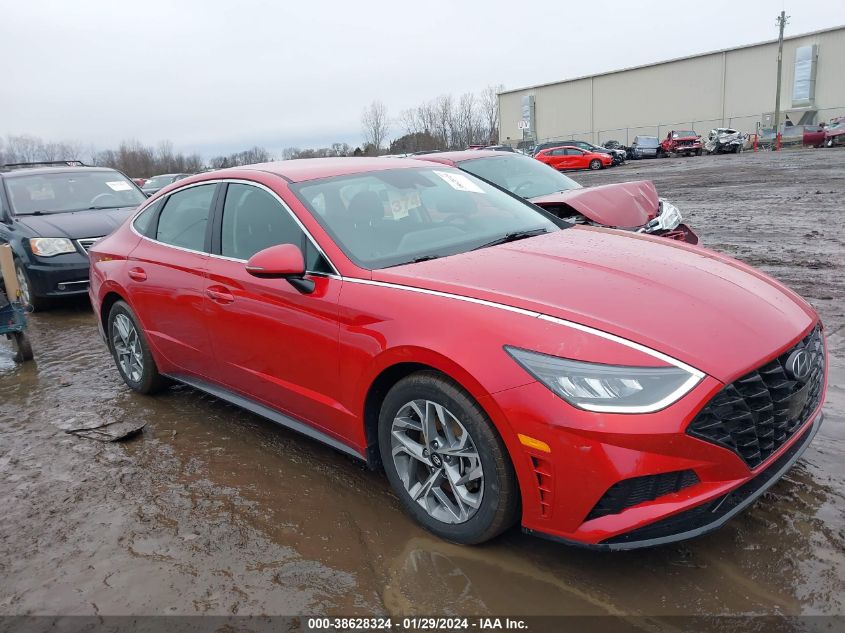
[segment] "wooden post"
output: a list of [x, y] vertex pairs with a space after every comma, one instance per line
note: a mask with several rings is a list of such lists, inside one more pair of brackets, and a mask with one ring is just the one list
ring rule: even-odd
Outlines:
[[8, 244], [0, 244], [0, 271], [5, 286], [7, 298], [11, 301], [19, 301], [20, 297], [20, 290], [17, 279], [12, 251]]

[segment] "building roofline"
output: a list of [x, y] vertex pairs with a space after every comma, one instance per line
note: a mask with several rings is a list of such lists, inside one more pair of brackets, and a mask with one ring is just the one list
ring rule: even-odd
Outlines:
[[[511, 89], [500, 91], [498, 95], [508, 94], [587, 79], [647, 68], [712, 55], [776, 43], [779, 39], [773, 39], [721, 49], [702, 52], [675, 58], [607, 71], [584, 75]], [[792, 40], [834, 31], [845, 29], [845, 23], [832, 27], [784, 37], [784, 41]]]

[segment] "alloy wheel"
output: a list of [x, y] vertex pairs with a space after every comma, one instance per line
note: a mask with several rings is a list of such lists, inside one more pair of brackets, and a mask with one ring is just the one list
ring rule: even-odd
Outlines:
[[477, 449], [466, 427], [444, 406], [429, 400], [414, 400], [402, 406], [394, 418], [391, 428], [391, 452], [398, 476], [411, 499], [417, 503], [433, 518], [447, 524], [464, 523], [473, 517], [480, 507], [484, 488], [484, 473]]
[[140, 381], [144, 370], [143, 354], [139, 337], [136, 327], [130, 318], [124, 314], [118, 314], [114, 320], [112, 330], [112, 342], [121, 370], [129, 380], [136, 383]]

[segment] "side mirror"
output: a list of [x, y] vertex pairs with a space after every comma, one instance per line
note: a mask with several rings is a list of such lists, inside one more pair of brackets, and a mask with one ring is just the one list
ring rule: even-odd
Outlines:
[[259, 278], [280, 279], [285, 279], [298, 290], [303, 293], [308, 294], [314, 291], [315, 287], [313, 280], [305, 279], [305, 266], [303, 254], [298, 246], [287, 243], [273, 246], [258, 252], [249, 259], [245, 266], [247, 273]]

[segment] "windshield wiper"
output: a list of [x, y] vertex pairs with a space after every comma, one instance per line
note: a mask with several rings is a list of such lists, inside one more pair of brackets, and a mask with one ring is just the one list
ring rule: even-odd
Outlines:
[[102, 210], [111, 209], [122, 208], [128, 205], [119, 205], [115, 206], [111, 205], [113, 206], [91, 206], [81, 210]]
[[476, 250], [511, 242], [527, 238], [546, 233], [549, 232], [544, 228], [538, 228], [538, 229], [518, 231], [510, 232], [496, 239], [481, 245], [471, 250]]
[[430, 254], [418, 257], [411, 260], [402, 262], [388, 266], [385, 268], [401, 266], [413, 263], [418, 263], [435, 259], [442, 257], [439, 255], [434, 255]]

